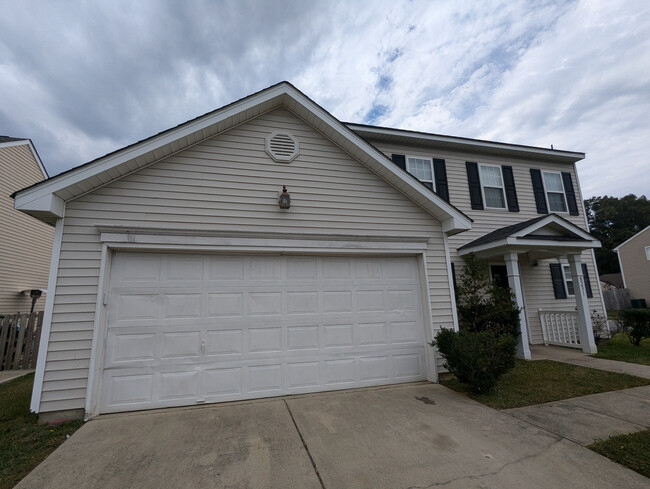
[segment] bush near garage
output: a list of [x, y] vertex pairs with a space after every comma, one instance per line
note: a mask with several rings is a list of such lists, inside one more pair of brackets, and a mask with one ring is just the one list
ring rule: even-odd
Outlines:
[[502, 288], [490, 281], [485, 270], [485, 264], [480, 261], [471, 253], [465, 260], [466, 264], [456, 289], [457, 310], [459, 321], [459, 332], [444, 328], [438, 332], [431, 345], [436, 346], [445, 359], [445, 367], [458, 378], [460, 382], [468, 385], [472, 391], [479, 393], [489, 392], [497, 382], [500, 376], [514, 368], [519, 324], [519, 310], [509, 289]]

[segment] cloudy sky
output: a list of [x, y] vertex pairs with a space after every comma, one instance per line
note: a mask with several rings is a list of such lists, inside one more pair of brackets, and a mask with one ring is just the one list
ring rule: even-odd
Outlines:
[[647, 0], [428, 1], [370, 0], [306, 0], [68, 1], [0, 0], [0, 134], [32, 138], [51, 176], [238, 99], [284, 79], [289, 81], [341, 120], [439, 133], [587, 152], [587, 159], [577, 165], [584, 195], [650, 195], [650, 4]]

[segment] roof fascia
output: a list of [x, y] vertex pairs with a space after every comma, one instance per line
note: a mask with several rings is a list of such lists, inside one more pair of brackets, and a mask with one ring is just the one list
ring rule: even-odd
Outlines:
[[[283, 102], [282, 96], [287, 96], [315, 116], [331, 130], [334, 135], [347, 140], [368, 156], [373, 164], [370, 169], [377, 173], [393, 186], [416, 202], [428, 212], [434, 216], [434, 209], [441, 210], [445, 216], [442, 220], [445, 233], [454, 234], [471, 228], [471, 219], [436, 194], [424, 188], [417, 182], [397, 168], [385, 155], [290, 84], [284, 82], [257, 93], [205, 116], [129, 147], [65, 174], [59, 178], [55, 177], [33, 187], [18, 191], [15, 195], [15, 209], [29, 211], [30, 203], [37, 202], [49, 195], [138, 157], [153, 151], [158, 148], [255, 107], [274, 98], [278, 97], [278, 106]], [[391, 176], [389, 178], [376, 171], [380, 168]], [[287, 106], [290, 111], [296, 108]]]
[[523, 252], [532, 251], [536, 249], [543, 249], [560, 253], [578, 253], [585, 249], [600, 248], [602, 244], [597, 240], [573, 242], [562, 241], [560, 245], [557, 241], [549, 240], [523, 240], [513, 237], [509, 237], [491, 243], [465, 248], [459, 251], [459, 255], [462, 256], [472, 253], [479, 255], [486, 252], [502, 250], [504, 252]]
[[[418, 180], [414, 181], [412, 177], [401, 170], [380, 151], [374, 146], [361, 137], [347, 125], [341, 122], [294, 87], [290, 85], [288, 87], [293, 90], [292, 98], [300, 98], [299, 102], [326, 124], [341, 137], [347, 139], [368, 155], [374, 161], [390, 174], [390, 178], [385, 180], [411, 198], [415, 196], [422, 197], [444, 212], [448, 217], [442, 220], [443, 224], [443, 231], [449, 234], [454, 234], [471, 229], [471, 219], [439, 196], [422, 186]], [[421, 199], [415, 198], [416, 202]], [[430, 209], [425, 209], [430, 213]]]
[[534, 156], [544, 156], [548, 158], [559, 158], [572, 160], [574, 162], [579, 161], [585, 158], [585, 153], [562, 150], [549, 149], [538, 147], [467, 138], [451, 136], [397, 129], [369, 126], [351, 123], [345, 123], [348, 127], [356, 132], [396, 136], [413, 139], [425, 140], [435, 143], [451, 143], [465, 146], [469, 149], [479, 150], [487, 148], [494, 149], [527, 152]]
[[650, 229], [650, 225], [648, 226], [637, 233], [613, 249], [613, 251], [618, 251], [619, 249], [620, 248], [625, 245], [630, 241], [634, 239], [641, 234]]
[[265, 91], [260, 92], [206, 116], [188, 122], [179, 127], [155, 136], [100, 159], [88, 165], [83, 165], [72, 171], [64, 174], [60, 178], [54, 177], [36, 186], [18, 191], [15, 195], [16, 203], [16, 208], [22, 207], [22, 203], [29, 196], [33, 195], [37, 198], [47, 193], [54, 193], [140, 156], [153, 151], [158, 148], [201, 130], [251, 108], [257, 105], [280, 95], [284, 92], [282, 85], [271, 87]]

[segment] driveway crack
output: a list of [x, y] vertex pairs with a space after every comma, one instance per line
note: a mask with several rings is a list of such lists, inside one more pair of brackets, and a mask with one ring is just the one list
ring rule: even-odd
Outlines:
[[286, 400], [283, 400], [284, 403], [296, 430], [310, 460], [314, 470], [322, 489], [326, 489], [314, 459], [310, 452], [305, 440], [296, 422], [292, 412]]
[[539, 456], [543, 453], [557, 444], [562, 442], [564, 440], [559, 439], [544, 447], [538, 452], [528, 455], [523, 456], [510, 462], [504, 464], [496, 470], [482, 473], [462, 476], [443, 482], [438, 482], [425, 486], [412, 486], [406, 489], [428, 489], [436, 487], [445, 486], [457, 481], [464, 480], [477, 480], [483, 477], [497, 475], [509, 466], [520, 463], [526, 460], [535, 458]]

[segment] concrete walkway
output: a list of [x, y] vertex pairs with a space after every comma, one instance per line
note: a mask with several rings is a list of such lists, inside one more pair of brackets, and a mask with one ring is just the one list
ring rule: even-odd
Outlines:
[[0, 371], [0, 384], [2, 384], [23, 376], [34, 372], [34, 370], [8, 370], [6, 371]]
[[[633, 388], [596, 394], [543, 404], [506, 410], [504, 412], [538, 427], [584, 446], [598, 439], [605, 439], [613, 435], [630, 433], [650, 428], [650, 386]], [[594, 358], [580, 351], [566, 348], [535, 346], [531, 348], [533, 360], [545, 359], [597, 369], [634, 375], [650, 379], [650, 366], [639, 365], [625, 362]]]
[[534, 360], [550, 360], [577, 365], [590, 368], [620, 373], [625, 373], [639, 377], [650, 379], [650, 366], [618, 361], [592, 357], [578, 349], [536, 345], [530, 347], [532, 358]]
[[483, 488], [513, 489], [518, 488], [635, 489], [648, 488], [650, 480], [556, 434], [547, 432], [508, 414], [487, 407], [440, 385], [420, 383], [196, 407], [102, 416], [85, 424], [19, 484], [15, 489], [60, 489], [68, 487], [102, 489], [218, 488], [293, 489], [391, 489], [444, 487], [448, 489]]
[[531, 406], [506, 410], [504, 412], [538, 427], [581, 445], [586, 446], [599, 439], [605, 439], [615, 435], [631, 433], [650, 428], [650, 385], [635, 388], [596, 394]]

